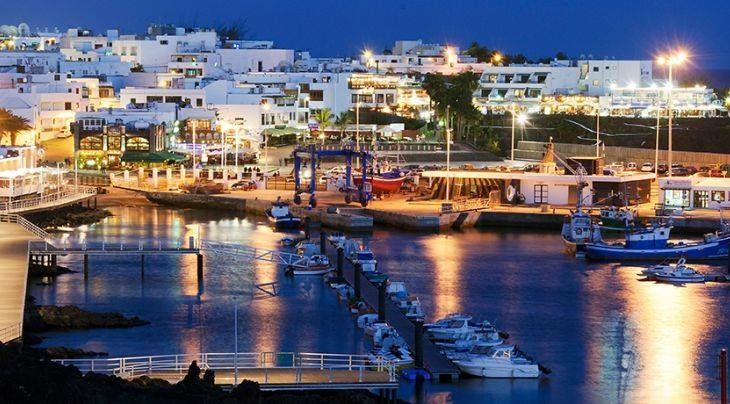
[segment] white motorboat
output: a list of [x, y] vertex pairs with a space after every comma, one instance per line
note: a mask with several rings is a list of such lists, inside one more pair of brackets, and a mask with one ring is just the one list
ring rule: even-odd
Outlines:
[[538, 378], [540, 373], [540, 368], [538, 364], [520, 354], [513, 345], [502, 345], [491, 347], [476, 347], [468, 353], [452, 357], [454, 364], [464, 373], [475, 376], [489, 378]]
[[406, 317], [410, 319], [421, 319], [426, 318], [422, 308], [420, 301], [416, 298], [416, 299], [410, 301], [410, 305], [406, 307], [405, 313]]
[[455, 320], [465, 320], [469, 321], [473, 319], [471, 316], [458, 313], [450, 313], [443, 318], [431, 323], [424, 324], [424, 328], [442, 327], [449, 323], [450, 321]]
[[447, 322], [439, 323], [439, 326], [429, 326], [426, 331], [426, 334], [433, 339], [440, 340], [450, 340], [454, 339], [456, 335], [462, 335], [468, 333], [470, 330], [469, 321], [465, 318], [460, 318], [449, 320]]
[[364, 329], [365, 334], [369, 336], [371, 336], [375, 335], [377, 329], [382, 328], [390, 328], [390, 326], [386, 323], [378, 322], [374, 322], [376, 323], [371, 323], [366, 325]]
[[331, 271], [332, 268], [326, 255], [316, 254], [308, 257], [304, 257], [294, 262], [290, 268], [292, 273], [295, 275], [322, 275]]
[[654, 275], [657, 281], [672, 283], [704, 283], [706, 280], [706, 276], [702, 273], [696, 271], [692, 268], [681, 263], [678, 264], [662, 272], [656, 272]]
[[301, 224], [301, 218], [293, 215], [289, 210], [289, 203], [277, 199], [277, 201], [272, 202], [270, 208], [265, 212], [270, 222], [276, 226], [276, 228], [298, 228]]
[[368, 325], [377, 322], [378, 318], [378, 314], [376, 313], [366, 313], [368, 314], [363, 314], [358, 317], [357, 320], [357, 324], [359, 328], [364, 328]]
[[440, 347], [458, 352], [464, 352], [469, 351], [476, 347], [490, 347], [500, 345], [504, 343], [504, 340], [500, 337], [498, 332], [491, 332], [481, 333], [471, 332], [467, 334], [457, 336], [453, 341], [447, 342], [436, 342], [436, 345]]
[[644, 275], [650, 277], [654, 277], [660, 273], [670, 272], [675, 270], [679, 268], [687, 268], [685, 258], [680, 258], [676, 264], [667, 263], [663, 263], [646, 268], [641, 271], [641, 275]]
[[376, 269], [377, 259], [376, 261], [375, 256], [369, 249], [365, 249], [357, 252], [353, 259], [353, 263], [359, 264], [363, 272], [374, 272]]
[[406, 348], [396, 346], [392, 346], [388, 348], [383, 347], [382, 349], [374, 350], [369, 356], [370, 363], [376, 364], [378, 363], [378, 359], [381, 358], [386, 361], [394, 364], [397, 366], [403, 366], [412, 364], [414, 361], [410, 353]]
[[386, 293], [391, 299], [395, 301], [400, 300], [407, 297], [408, 293], [404, 282], [397, 282], [389, 281], [389, 282], [386, 288]]

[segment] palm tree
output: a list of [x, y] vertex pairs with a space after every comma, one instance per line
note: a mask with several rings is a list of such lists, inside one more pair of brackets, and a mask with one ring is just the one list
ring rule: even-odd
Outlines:
[[347, 125], [351, 124], [353, 120], [351, 115], [349, 111], [345, 111], [340, 113], [335, 120], [335, 124], [340, 130], [340, 138], [342, 139], [344, 136], [344, 132], [347, 126]]
[[333, 124], [334, 120], [333, 121], [334, 116], [329, 108], [325, 108], [317, 110], [314, 114], [313, 118], [319, 125], [319, 129], [323, 135], [325, 133], [325, 129]]
[[32, 129], [27, 119], [13, 114], [9, 110], [0, 108], [0, 133], [3, 137], [8, 136], [10, 140], [10, 145], [15, 147], [17, 136], [20, 132]]

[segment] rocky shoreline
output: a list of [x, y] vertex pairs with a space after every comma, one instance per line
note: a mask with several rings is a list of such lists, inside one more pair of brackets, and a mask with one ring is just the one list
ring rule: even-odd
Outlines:
[[102, 313], [87, 311], [72, 305], [63, 306], [33, 305], [27, 307], [24, 319], [24, 332], [41, 332], [58, 329], [78, 329], [101, 328], [126, 328], [146, 325], [150, 323], [136, 316], [132, 317], [126, 317], [120, 313], [110, 312]]
[[79, 204], [60, 208], [52, 211], [46, 211], [24, 215], [24, 217], [41, 228], [55, 228], [64, 226], [67, 227], [74, 227], [96, 223], [104, 218], [112, 216], [111, 212], [105, 209], [91, 208], [85, 207]]

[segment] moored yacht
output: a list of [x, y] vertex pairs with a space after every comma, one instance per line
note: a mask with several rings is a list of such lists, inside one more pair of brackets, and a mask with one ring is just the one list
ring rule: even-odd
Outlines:
[[464, 373], [474, 376], [489, 378], [537, 378], [540, 374], [540, 368], [538, 364], [527, 358], [515, 349], [515, 345], [501, 345], [490, 347], [477, 346], [468, 353], [452, 357], [454, 364]]
[[275, 225], [276, 228], [298, 228], [301, 223], [301, 218], [293, 215], [289, 209], [289, 203], [277, 198], [277, 200], [271, 203], [271, 207], [265, 211], [270, 222]]
[[304, 257], [294, 262], [290, 269], [290, 270], [293, 275], [322, 275], [333, 270], [326, 255], [317, 254], [306, 257]]

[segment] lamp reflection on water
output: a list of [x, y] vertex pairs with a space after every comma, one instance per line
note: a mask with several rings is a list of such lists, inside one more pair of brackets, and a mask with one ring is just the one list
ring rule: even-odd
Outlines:
[[421, 239], [425, 256], [432, 264], [434, 268], [433, 292], [434, 302], [433, 301], [435, 318], [441, 318], [450, 313], [458, 312], [462, 310], [462, 294], [459, 286], [462, 282], [461, 271], [461, 256], [457, 253], [459, 244], [456, 238], [440, 235]]

